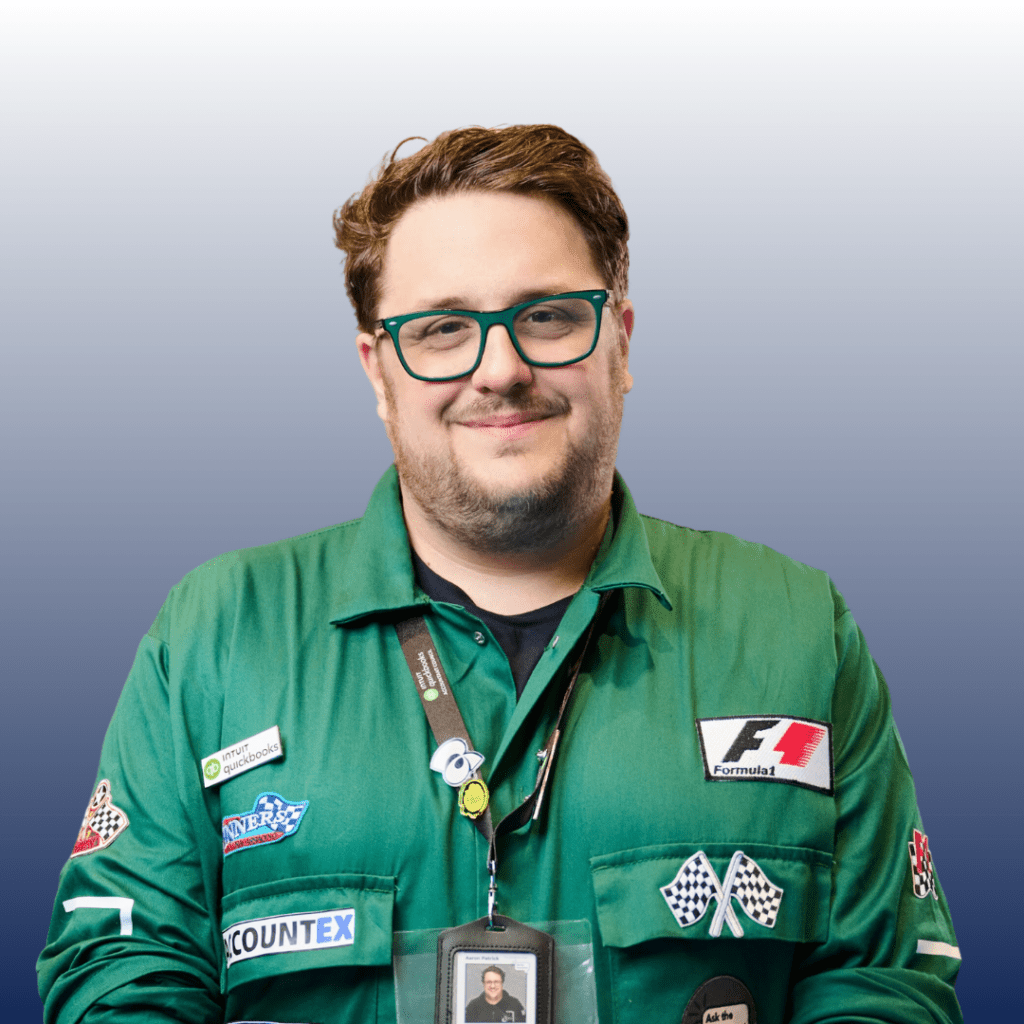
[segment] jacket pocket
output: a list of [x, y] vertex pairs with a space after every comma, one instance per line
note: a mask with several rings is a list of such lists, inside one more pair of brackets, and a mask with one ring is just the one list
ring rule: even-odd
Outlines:
[[301, 971], [338, 967], [366, 967], [390, 965], [395, 884], [395, 877], [352, 874], [306, 876], [245, 887], [225, 896], [222, 902], [221, 929], [224, 951], [221, 981], [223, 991], [228, 992], [243, 983]]
[[[817, 850], [764, 844], [683, 843], [631, 849], [595, 857], [590, 860], [600, 936], [608, 957], [616, 1022], [680, 1019], [688, 1000], [703, 982], [722, 974], [738, 977], [754, 995], [758, 1019], [783, 1019], [793, 952], [797, 943], [823, 942], [828, 934], [832, 863], [830, 855]], [[735, 896], [718, 899], [731, 876]], [[661, 890], [668, 886], [675, 910]], [[718, 912], [723, 903], [732, 913]]]

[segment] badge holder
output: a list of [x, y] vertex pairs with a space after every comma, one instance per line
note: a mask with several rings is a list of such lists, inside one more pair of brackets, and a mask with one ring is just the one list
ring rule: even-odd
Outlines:
[[492, 926], [488, 917], [440, 932], [437, 942], [437, 977], [434, 1024], [474, 1024], [479, 1021], [505, 1021], [529, 1024], [553, 1024], [553, 980], [554, 940], [550, 935], [495, 913]]

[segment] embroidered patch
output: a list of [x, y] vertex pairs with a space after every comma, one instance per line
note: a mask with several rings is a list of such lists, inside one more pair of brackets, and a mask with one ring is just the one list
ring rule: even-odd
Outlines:
[[80, 856], [108, 847], [125, 829], [129, 823], [128, 817], [124, 811], [112, 803], [110, 781], [104, 778], [98, 785], [87, 807], [70, 858]]
[[453, 788], [459, 788], [484, 763], [484, 756], [470, 749], [465, 740], [459, 737], [453, 737], [438, 746], [431, 758], [429, 765], [431, 769], [441, 774], [445, 782]]
[[204, 788], [218, 785], [240, 774], [283, 756], [283, 752], [278, 725], [272, 727], [204, 757], [200, 762]]
[[825, 722], [773, 715], [696, 719], [696, 725], [700, 741], [706, 779], [710, 781], [745, 781], [778, 782], [799, 786], [831, 795], [833, 791], [833, 774], [831, 725]]
[[735, 977], [723, 975], [710, 979], [698, 988], [684, 1010], [680, 1024], [753, 1024], [757, 1022], [756, 1009], [750, 992], [744, 984]]
[[309, 801], [291, 802], [272, 792], [263, 792], [256, 798], [252, 811], [244, 814], [227, 816], [222, 819], [223, 852], [225, 857], [242, 849], [277, 842], [295, 833], [309, 805]]
[[911, 864], [913, 891], [916, 898], [924, 898], [931, 894], [934, 899], [938, 899], [934, 870], [927, 835], [914, 828], [913, 838], [908, 844]]
[[222, 932], [227, 969], [245, 960], [270, 954], [333, 948], [354, 944], [354, 908], [345, 908], [274, 916], [240, 922]]
[[768, 928], [775, 926], [784, 890], [772, 884], [754, 860], [737, 849], [730, 861], [724, 883], [720, 882], [709, 860], [702, 850], [685, 860], [672, 882], [659, 889], [680, 927], [688, 927], [702, 919], [713, 899], [719, 903], [709, 928], [711, 937], [719, 936], [726, 921], [734, 937], [743, 937], [744, 931], [731, 905], [734, 897], [750, 919]]

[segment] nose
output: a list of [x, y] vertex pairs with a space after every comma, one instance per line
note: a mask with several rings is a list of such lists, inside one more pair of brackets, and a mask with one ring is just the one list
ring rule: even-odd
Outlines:
[[516, 387], [528, 384], [533, 381], [533, 370], [521, 357], [513, 344], [507, 329], [499, 323], [491, 326], [487, 334], [482, 358], [480, 364], [472, 375], [472, 384], [477, 390], [506, 394]]

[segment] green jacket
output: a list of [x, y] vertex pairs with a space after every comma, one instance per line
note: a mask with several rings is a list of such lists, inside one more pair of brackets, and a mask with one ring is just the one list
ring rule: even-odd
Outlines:
[[[105, 740], [87, 826], [62, 874], [48, 941], [38, 965], [46, 1021], [213, 1021], [394, 1022], [393, 939], [464, 923], [487, 913], [486, 843], [456, 808], [455, 793], [428, 764], [435, 744], [391, 622], [412, 609], [424, 612], [490, 786], [495, 822], [531, 791], [567, 669], [604, 591], [614, 592], [577, 686], [543, 815], [500, 848], [499, 911], [523, 922], [588, 922], [601, 1022], [676, 1022], [698, 986], [719, 974], [737, 977], [751, 990], [760, 1021], [961, 1021], [952, 985], [960, 963], [948, 909], [931, 867], [904, 751], [891, 718], [888, 691], [854, 621], [827, 576], [761, 546], [640, 516], [619, 479], [612, 523], [584, 586], [576, 595], [517, 703], [508, 662], [482, 622], [456, 605], [432, 603], [415, 584], [393, 468], [377, 485], [364, 518], [286, 541], [226, 555], [197, 568], [175, 587], [141, 645]], [[684, 885], [675, 914], [665, 893], [685, 863], [708, 866], [723, 884], [737, 851], [754, 864], [768, 892], [728, 899], [732, 912], [713, 935], [718, 899]], [[284, 754], [205, 787], [202, 760], [278, 725]]]

